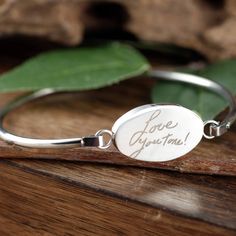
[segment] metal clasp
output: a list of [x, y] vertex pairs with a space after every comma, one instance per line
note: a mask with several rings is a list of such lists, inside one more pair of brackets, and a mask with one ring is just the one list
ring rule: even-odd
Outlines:
[[81, 147], [97, 147], [104, 146], [104, 140], [102, 136], [99, 136], [93, 135], [91, 136], [83, 137], [81, 141]]
[[[98, 146], [101, 149], [105, 149], [109, 148], [112, 144], [113, 138], [113, 132], [109, 130], [105, 129], [101, 129], [103, 130], [98, 130], [100, 131], [96, 132], [95, 136], [100, 137], [101, 137], [103, 141], [102, 145]], [[109, 140], [108, 139], [107, 143], [105, 142], [104, 137], [106, 135], [107, 135]]]
[[[219, 126], [219, 122], [214, 120], [207, 120], [209, 121], [205, 121], [204, 124], [204, 129], [203, 134], [206, 139], [212, 139], [216, 137], [216, 136], [220, 136], [216, 134], [218, 133], [216, 132], [214, 132], [214, 130], [219, 131], [217, 130]], [[208, 134], [206, 133], [206, 129], [205, 131], [207, 125], [209, 125]]]
[[[101, 149], [106, 149], [111, 146], [113, 138], [113, 134], [112, 131], [104, 129], [97, 131], [95, 135], [87, 136], [88, 137], [83, 137], [81, 141], [81, 147], [97, 147]], [[108, 135], [109, 140], [107, 141], [105, 141], [105, 135]]]
[[212, 135], [216, 136], [220, 136], [227, 132], [230, 127], [230, 122], [226, 122], [228, 123], [223, 123], [216, 125], [211, 126], [210, 129], [211, 129], [210, 131]]
[[225, 122], [221, 123], [218, 121], [213, 120], [209, 120], [205, 122], [204, 123], [204, 128], [207, 126], [205, 125], [209, 125], [208, 135], [204, 130], [204, 137], [208, 139], [212, 139], [216, 137], [220, 136], [225, 133], [227, 132], [230, 127], [230, 122]]

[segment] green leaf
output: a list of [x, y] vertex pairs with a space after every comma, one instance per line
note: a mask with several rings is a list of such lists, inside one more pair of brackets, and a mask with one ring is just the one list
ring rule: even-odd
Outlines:
[[[156, 103], [166, 102], [179, 104], [197, 112], [204, 120], [213, 119], [217, 115], [225, 108], [227, 107], [227, 102], [225, 101], [218, 95], [205, 89], [190, 85], [181, 83], [176, 83], [165, 81], [159, 81], [153, 88], [151, 93], [152, 101]], [[236, 94], [236, 60], [229, 60], [225, 61], [222, 61], [215, 64], [209, 66], [195, 73], [200, 76], [211, 79], [220, 83], [230, 90], [232, 93]]]
[[149, 65], [147, 61], [140, 53], [130, 46], [118, 43], [111, 43], [97, 47], [91, 47], [72, 49], [66, 49], [53, 51], [41, 54], [29, 60], [7, 73], [0, 76], [0, 92], [21, 91], [32, 91], [45, 88], [52, 88], [59, 91], [80, 90], [94, 89], [104, 87], [128, 78], [139, 75], [145, 72], [149, 69]]

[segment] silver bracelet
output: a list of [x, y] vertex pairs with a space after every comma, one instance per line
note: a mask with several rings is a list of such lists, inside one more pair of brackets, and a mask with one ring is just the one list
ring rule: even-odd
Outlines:
[[[118, 150], [123, 154], [131, 158], [144, 161], [150, 161], [157, 162], [173, 160], [186, 154], [196, 147], [201, 140], [203, 136], [208, 139], [211, 139], [221, 135], [228, 131], [231, 125], [236, 119], [236, 103], [233, 95], [223, 86], [213, 81], [197, 76], [183, 73], [154, 70], [149, 72], [149, 76], [156, 79], [184, 82], [203, 87], [212, 91], [223, 97], [229, 104], [229, 111], [225, 118], [221, 121], [212, 120], [202, 121], [198, 114], [182, 106], [175, 104], [150, 104], [137, 107], [129, 111], [120, 117], [114, 124], [111, 130], [103, 129], [99, 130], [96, 134], [84, 137], [64, 139], [37, 139], [22, 137], [16, 135], [8, 132], [3, 126], [4, 117], [12, 110], [30, 101], [55, 93], [54, 89], [44, 89], [19, 98], [8, 104], [0, 111], [0, 138], [9, 143], [32, 148], [60, 148], [83, 147], [97, 147], [101, 149], [109, 148], [113, 143]], [[105, 141], [105, 135], [109, 135], [109, 142]]]

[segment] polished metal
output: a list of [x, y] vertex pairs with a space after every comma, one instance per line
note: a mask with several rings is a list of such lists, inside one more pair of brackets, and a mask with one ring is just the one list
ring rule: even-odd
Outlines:
[[10, 133], [4, 129], [3, 124], [4, 117], [11, 111], [20, 106], [26, 103], [39, 98], [52, 94], [56, 92], [52, 89], [44, 89], [39, 91], [38, 91], [18, 98], [3, 108], [0, 112], [0, 138], [11, 144], [15, 144], [21, 146], [33, 148], [58, 148], [81, 147], [104, 147], [105, 143], [104, 144], [104, 139], [102, 135], [93, 135], [85, 137], [70, 138], [64, 139], [40, 139], [28, 138], [15, 135]]
[[174, 160], [186, 154], [195, 148], [202, 139], [204, 131], [204, 124], [200, 116], [194, 112], [182, 106], [173, 104], [150, 104], [137, 107], [129, 111], [120, 117], [114, 124], [112, 128], [114, 135], [114, 143], [116, 147], [120, 152], [129, 157], [138, 160], [153, 162], [160, 162]]
[[101, 149], [105, 149], [109, 148], [112, 144], [113, 140], [113, 132], [109, 130], [105, 129], [100, 129], [102, 130], [97, 131], [95, 135], [95, 136], [104, 137], [104, 140], [105, 140], [105, 137], [103, 136], [107, 135], [109, 140], [108, 140], [106, 144], [105, 141], [104, 142], [104, 144], [103, 145], [99, 145], [100, 150]]
[[[9, 143], [27, 147], [36, 148], [53, 148], [76, 147], [88, 147], [86, 146], [98, 147], [103, 149], [107, 148], [111, 145], [114, 135], [115, 134], [108, 130], [100, 130], [94, 135], [84, 137], [80, 137], [65, 139], [37, 139], [22, 137], [8, 132], [3, 126], [3, 121], [5, 117], [9, 112], [22, 105], [33, 100], [55, 93], [57, 92], [52, 89], [45, 89], [29, 94], [19, 98], [8, 104], [0, 111], [0, 138], [4, 140]], [[209, 125], [209, 134], [204, 133], [205, 138], [213, 138], [219, 136], [223, 134], [229, 129], [231, 124], [235, 121], [236, 117], [236, 103], [234, 98], [232, 94], [223, 86], [213, 81], [197, 76], [183, 73], [175, 72], [162, 71], [158, 70], [154, 70], [149, 72], [149, 76], [156, 79], [160, 79], [183, 82], [193, 84], [210, 90], [218, 94], [224, 98], [229, 104], [229, 111], [225, 118], [221, 121], [207, 121], [204, 123]], [[109, 134], [109, 141], [105, 143], [104, 136]]]
[[[204, 122], [204, 126], [205, 130], [203, 132], [203, 136], [207, 139], [212, 139], [216, 137], [212, 134], [211, 127], [214, 126], [218, 126], [220, 122], [218, 121], [212, 120], [208, 120]], [[206, 130], [209, 125], [209, 130], [207, 133]]]
[[149, 72], [149, 76], [153, 78], [162, 79], [172, 81], [177, 81], [191, 84], [205, 88], [216, 93], [227, 101], [229, 105], [229, 111], [225, 118], [221, 121], [216, 124], [212, 123], [210, 126], [209, 132], [209, 136], [212, 137], [220, 136], [226, 132], [227, 132], [231, 125], [236, 119], [236, 101], [234, 97], [230, 91], [222, 85], [216, 82], [199, 76], [183, 73], [177, 72], [173, 72], [157, 70], [154, 70]]

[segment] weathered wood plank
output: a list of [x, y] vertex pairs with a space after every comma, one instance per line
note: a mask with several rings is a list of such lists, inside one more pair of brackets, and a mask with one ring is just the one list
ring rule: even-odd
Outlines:
[[[119, 154], [114, 147], [105, 151], [97, 149], [68, 149], [52, 150], [28, 149], [10, 145], [0, 140], [0, 182], [0, 226], [0, 235], [93, 235], [184, 235], [235, 235], [236, 229], [236, 194], [235, 177], [186, 174], [154, 169], [157, 168], [196, 173], [232, 175], [236, 174], [236, 138], [235, 125], [232, 130], [221, 138], [209, 142], [203, 141], [199, 147], [185, 157], [175, 161], [156, 164], [133, 161]], [[150, 102], [149, 91], [152, 85], [152, 81], [143, 78], [127, 81], [105, 89], [75, 94], [56, 95], [23, 107], [12, 113], [6, 118], [5, 125], [11, 131], [21, 135], [48, 138], [69, 137], [92, 134], [101, 128], [110, 128], [115, 120], [121, 115], [133, 107]], [[18, 43], [18, 50], [8, 50], [6, 46], [0, 44], [1, 53], [0, 58], [0, 72], [4, 72], [30, 55], [35, 50], [41, 51], [41, 46], [37, 43], [33, 47], [26, 44], [22, 53], [22, 42]], [[5, 94], [0, 96], [0, 107], [1, 107], [18, 94]], [[51, 160], [36, 160], [41, 158]], [[136, 166], [153, 168], [139, 168]], [[117, 164], [107, 165], [103, 163]]]
[[[124, 82], [101, 90], [78, 93], [57, 94], [25, 106], [17, 110], [8, 116], [6, 120], [5, 125], [10, 131], [25, 136], [43, 138], [76, 137], [90, 134], [94, 134], [97, 130], [105, 128], [110, 129], [114, 121], [120, 116], [132, 108], [140, 105], [150, 103], [149, 95], [149, 91], [153, 83], [150, 79], [144, 78], [139, 78]], [[197, 148], [182, 158], [173, 161], [158, 163], [154, 163], [138, 161], [128, 158], [121, 154], [113, 147], [107, 150], [101, 150], [94, 148], [56, 149], [32, 149], [13, 146], [0, 141], [0, 152], [2, 157], [7, 158], [33, 158], [56, 159], [86, 161], [139, 166], [168, 169], [184, 172], [213, 174], [230, 175], [236, 175], [236, 129], [234, 125], [230, 132], [219, 138], [208, 141], [204, 140]], [[13, 98], [17, 94], [0, 94], [0, 106], [2, 106], [8, 101]]]
[[8, 227], [0, 227], [0, 233], [6, 235], [103, 235], [224, 235], [235, 235], [236, 222], [235, 183], [233, 177], [216, 177], [182, 174], [170, 172], [143, 169], [131, 167], [112, 167], [101, 165], [84, 164], [80, 163], [60, 162], [11, 160], [7, 161], [1, 160], [0, 164], [1, 170], [0, 174], [1, 184], [0, 204], [1, 208], [0, 221]]

